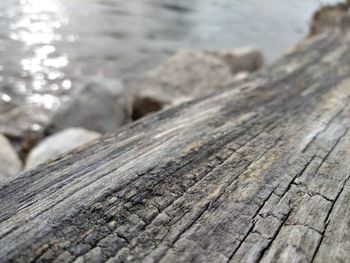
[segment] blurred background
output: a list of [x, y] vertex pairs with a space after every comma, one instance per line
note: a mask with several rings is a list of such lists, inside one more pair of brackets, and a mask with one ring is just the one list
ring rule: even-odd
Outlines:
[[336, 3], [336, 0], [265, 0], [130, 0], [126, 1], [116, 0], [0, 0], [0, 111], [4, 112], [15, 106], [20, 109], [4, 120], [0, 120], [2, 127], [10, 121], [16, 122], [23, 129], [29, 127], [36, 128], [35, 122], [45, 122], [48, 113], [60, 104], [75, 87], [81, 85], [89, 76], [99, 76], [122, 79], [127, 82], [137, 79], [147, 70], [159, 64], [180, 49], [187, 48], [201, 49], [206, 48], [233, 48], [245, 46], [256, 47], [262, 51], [268, 64], [274, 60], [295, 44], [308, 33], [311, 16], [321, 5]]

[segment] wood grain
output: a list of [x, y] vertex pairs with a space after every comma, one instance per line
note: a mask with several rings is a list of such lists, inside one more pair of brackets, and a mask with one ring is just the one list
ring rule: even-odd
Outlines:
[[350, 258], [350, 175], [349, 171], [350, 151], [350, 47], [349, 38], [338, 33], [322, 35], [316, 40], [242, 82], [230, 85], [216, 93], [148, 117], [50, 163], [39, 166], [36, 170], [21, 174], [0, 187], [0, 259], [5, 262], [217, 262], [347, 262]]

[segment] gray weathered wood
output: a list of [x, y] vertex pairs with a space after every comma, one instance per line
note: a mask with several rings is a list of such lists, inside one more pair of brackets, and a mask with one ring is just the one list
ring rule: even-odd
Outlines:
[[323, 36], [242, 82], [228, 87], [212, 95], [148, 117], [96, 142], [85, 148], [77, 150], [58, 160], [21, 175], [0, 186], [0, 261], [38, 262], [209, 262], [350, 262], [350, 174], [349, 170], [350, 152], [350, 39], [338, 33]]

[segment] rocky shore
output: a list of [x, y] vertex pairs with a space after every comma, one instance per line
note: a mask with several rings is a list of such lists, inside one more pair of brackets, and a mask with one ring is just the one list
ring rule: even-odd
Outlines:
[[[226, 85], [246, 77], [263, 66], [263, 56], [260, 51], [248, 48], [240, 50], [189, 50], [181, 51], [172, 57], [162, 65], [147, 73], [133, 87], [125, 86], [120, 80], [96, 78], [88, 82], [73, 93], [68, 101], [60, 106], [52, 115], [45, 125], [35, 130], [24, 132], [22, 137], [9, 133], [4, 135], [0, 141], [1, 154], [4, 159], [0, 161], [0, 171], [7, 171], [3, 177], [10, 177], [22, 170], [27, 170], [54, 159], [76, 148], [92, 141], [129, 123], [152, 113], [211, 93], [221, 89]], [[8, 136], [14, 146], [10, 142], [5, 136]]]
[[[35, 126], [33, 129], [16, 133], [6, 130], [6, 122], [1, 122], [0, 147], [0, 182], [6, 180], [21, 171], [33, 168], [94, 140], [127, 124], [152, 113], [218, 91], [228, 85], [248, 77], [250, 73], [259, 70], [264, 64], [263, 54], [258, 50], [246, 48], [241, 50], [184, 50], [180, 51], [161, 65], [147, 73], [131, 86], [123, 84], [120, 80], [96, 78], [89, 81], [83, 86], [75, 91], [67, 102], [63, 104], [40, 126]], [[309, 34], [305, 41], [309, 41], [326, 31], [331, 27], [345, 28], [349, 24], [348, 14], [349, 4], [340, 4], [335, 6], [327, 6], [315, 13]]]

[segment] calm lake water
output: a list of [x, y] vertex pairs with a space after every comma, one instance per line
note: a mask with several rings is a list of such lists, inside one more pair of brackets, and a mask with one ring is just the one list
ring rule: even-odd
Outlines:
[[[339, 1], [299, 0], [168, 0], [0, 0], [0, 110], [8, 110], [7, 103], [13, 107], [27, 105], [49, 111], [60, 103], [70, 91], [92, 76], [101, 76], [129, 80], [139, 76], [146, 70], [154, 67], [179, 49], [186, 48], [232, 48], [246, 46], [257, 47], [263, 51], [268, 61], [273, 61], [307, 34], [309, 21], [313, 13], [321, 4], [338, 2]], [[39, 122], [45, 120], [45, 113], [34, 116]], [[21, 119], [21, 114], [17, 113], [16, 118]]]

